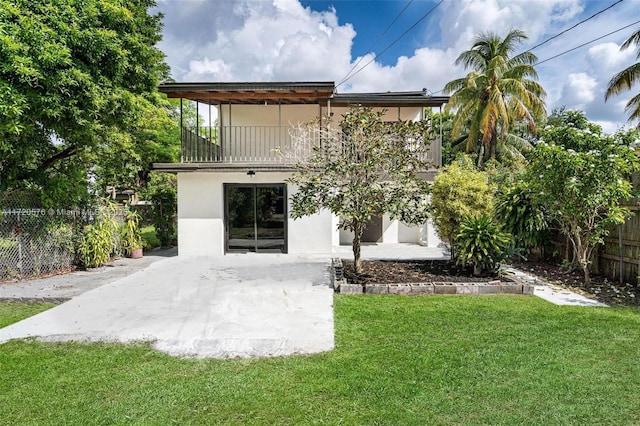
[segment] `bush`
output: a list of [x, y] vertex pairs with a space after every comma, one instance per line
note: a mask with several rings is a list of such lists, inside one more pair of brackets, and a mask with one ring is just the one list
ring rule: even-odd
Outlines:
[[494, 188], [488, 182], [488, 178], [485, 172], [475, 170], [473, 165], [468, 161], [461, 160], [451, 164], [445, 168], [436, 178], [433, 185], [431, 199], [431, 208], [434, 225], [441, 238], [446, 238], [453, 250], [456, 236], [459, 232], [460, 223], [465, 217], [482, 215], [491, 213], [493, 209]]
[[79, 257], [81, 262], [88, 268], [96, 267], [100, 266], [109, 261], [113, 253], [119, 250], [119, 235], [120, 225], [116, 219], [116, 211], [114, 205], [107, 204], [99, 207], [96, 218], [93, 224], [87, 225], [84, 230], [79, 246]]
[[152, 225], [143, 227], [140, 231], [144, 241], [144, 250], [150, 250], [157, 247], [161, 247], [161, 243], [157, 236], [154, 228]]
[[122, 245], [127, 255], [132, 255], [133, 250], [143, 248], [144, 242], [140, 229], [139, 224], [141, 217], [136, 211], [128, 210], [121, 228], [121, 237]]
[[543, 248], [547, 234], [547, 220], [543, 209], [535, 204], [530, 190], [526, 183], [520, 183], [499, 195], [495, 208], [495, 213], [497, 218], [502, 224], [503, 230], [512, 234], [516, 248], [529, 252], [532, 247]]
[[176, 232], [177, 196], [177, 181], [174, 175], [163, 173], [152, 173], [148, 188], [148, 197], [152, 202], [152, 219], [156, 234], [162, 246], [169, 246], [175, 236]]
[[498, 225], [494, 223], [489, 215], [484, 214], [476, 217], [467, 217], [460, 225], [460, 231], [456, 237], [456, 248], [458, 253], [457, 262], [465, 266], [472, 265], [474, 268], [474, 274], [479, 274], [485, 270], [493, 270], [497, 268], [502, 260], [504, 260], [507, 254], [507, 250], [512, 242], [512, 238], [510, 234], [502, 231]]

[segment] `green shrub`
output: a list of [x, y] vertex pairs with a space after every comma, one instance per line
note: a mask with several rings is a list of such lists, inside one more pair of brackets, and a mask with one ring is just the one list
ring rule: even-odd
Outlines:
[[144, 250], [150, 250], [157, 247], [161, 247], [161, 243], [156, 234], [155, 228], [152, 225], [143, 227], [140, 231], [144, 242]]
[[544, 210], [535, 204], [530, 190], [527, 184], [523, 183], [519, 183], [498, 196], [495, 208], [495, 212], [497, 219], [501, 222], [503, 230], [512, 234], [516, 248], [522, 249], [528, 252], [531, 248], [535, 247], [542, 248], [546, 240], [547, 221]]
[[152, 218], [156, 234], [162, 246], [169, 246], [176, 234], [177, 194], [177, 181], [174, 175], [163, 173], [152, 173], [148, 188], [148, 196], [152, 203]]
[[465, 266], [472, 265], [474, 268], [474, 274], [479, 274], [485, 270], [494, 270], [507, 255], [507, 251], [512, 241], [511, 234], [501, 231], [500, 226], [493, 222], [489, 215], [484, 214], [476, 217], [472, 216], [468, 217], [460, 224], [460, 230], [456, 238], [456, 248], [458, 253], [457, 262]]
[[103, 206], [99, 207], [96, 218], [93, 224], [87, 225], [84, 229], [82, 237], [79, 246], [79, 257], [81, 262], [87, 267], [98, 267], [109, 261], [113, 253], [117, 252], [119, 245], [119, 232], [120, 226], [116, 218], [116, 211], [114, 206], [108, 204]]
[[139, 225], [141, 217], [136, 211], [131, 210], [127, 210], [124, 222], [121, 227], [121, 242], [126, 254], [131, 255], [133, 250], [143, 248], [144, 244], [144, 240], [140, 231]]
[[459, 232], [460, 223], [466, 216], [477, 216], [491, 213], [493, 209], [494, 188], [488, 182], [488, 175], [484, 172], [475, 170], [473, 165], [468, 161], [461, 160], [453, 163], [446, 167], [436, 178], [432, 187], [431, 202], [431, 209], [434, 225], [440, 237], [448, 241], [453, 251], [456, 236]]

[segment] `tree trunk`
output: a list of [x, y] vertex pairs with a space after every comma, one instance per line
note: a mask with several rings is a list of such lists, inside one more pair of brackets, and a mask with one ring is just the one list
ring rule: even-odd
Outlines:
[[354, 226], [354, 235], [352, 243], [352, 249], [354, 257], [354, 274], [359, 275], [361, 271], [361, 238], [363, 230], [363, 226], [359, 221], [355, 221]]
[[582, 236], [575, 232], [572, 242], [574, 243], [575, 254], [584, 274], [585, 287], [588, 288], [590, 287], [591, 283], [589, 271], [589, 250], [588, 239], [586, 243], [582, 241]]
[[586, 288], [590, 288], [591, 286], [591, 282], [590, 275], [589, 271], [588, 264], [587, 264], [583, 266], [584, 278], [585, 282], [585, 286]]

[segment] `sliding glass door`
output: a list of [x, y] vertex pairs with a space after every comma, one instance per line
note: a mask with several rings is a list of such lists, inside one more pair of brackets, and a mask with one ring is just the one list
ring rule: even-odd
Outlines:
[[226, 239], [226, 252], [273, 252], [286, 253], [286, 184], [225, 184], [225, 217]]

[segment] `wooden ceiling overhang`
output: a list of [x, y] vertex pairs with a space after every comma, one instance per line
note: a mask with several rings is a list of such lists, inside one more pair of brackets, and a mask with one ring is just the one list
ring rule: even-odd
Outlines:
[[266, 83], [164, 83], [159, 86], [159, 91], [166, 94], [170, 98], [182, 98], [212, 105], [227, 104], [282, 104], [311, 104], [326, 103], [326, 100], [332, 97], [334, 92], [334, 82], [302, 82], [280, 83], [264, 82]]
[[426, 91], [406, 92], [362, 93], [351, 93], [341, 94], [335, 93], [335, 82], [265, 82], [243, 83], [228, 83], [164, 83], [159, 86], [159, 91], [166, 94], [170, 98], [181, 98], [211, 105], [230, 104], [258, 105], [263, 104], [314, 104], [338, 106], [346, 106], [359, 104], [374, 107], [398, 107], [407, 106], [440, 107], [448, 101], [449, 97], [443, 96], [429, 96]]

